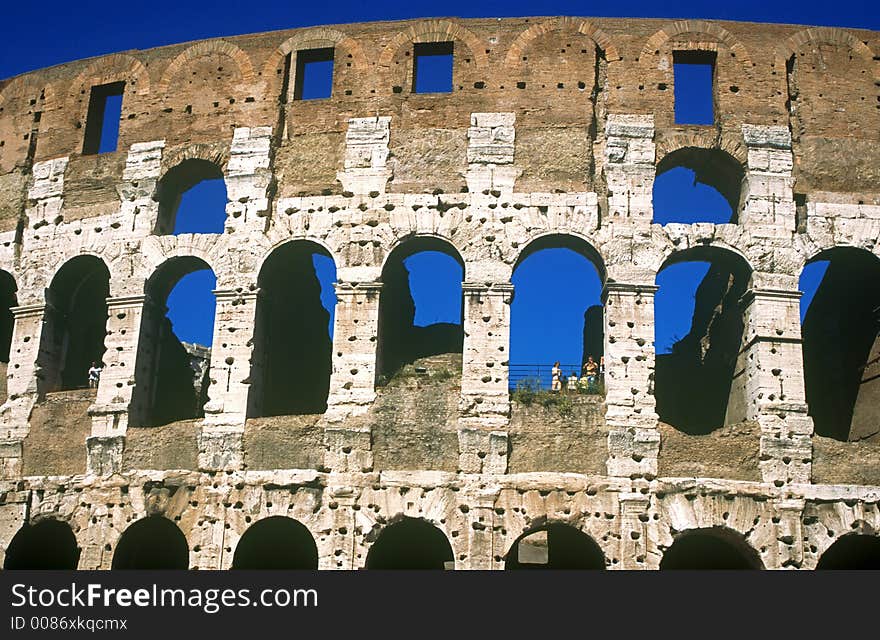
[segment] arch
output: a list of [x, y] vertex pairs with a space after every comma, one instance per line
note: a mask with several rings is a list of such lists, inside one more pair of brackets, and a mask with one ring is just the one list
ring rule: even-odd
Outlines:
[[[192, 157], [183, 160], [165, 173], [158, 183], [157, 190], [159, 205], [154, 234], [165, 235], [177, 232], [179, 223], [177, 216], [182, 198], [185, 193], [203, 181], [212, 180], [224, 180], [224, 175], [219, 165], [213, 161]], [[216, 233], [222, 232], [226, 219], [225, 202], [222, 210], [211, 212], [211, 216], [204, 221], [205, 228], [212, 230], [204, 232]]]
[[123, 52], [101, 57], [92, 63], [75, 78], [71, 84], [71, 100], [88, 100], [88, 91], [91, 86], [107, 84], [123, 80], [139, 95], [147, 95], [150, 91], [150, 79], [147, 68], [136, 58]]
[[847, 30], [835, 27], [810, 27], [797, 32], [780, 44], [777, 49], [777, 64], [783, 69], [786, 61], [804, 47], [821, 44], [844, 45], [848, 47], [855, 53], [864, 59], [869, 65], [873, 65], [874, 59], [874, 53], [871, 48], [857, 38]]
[[33, 524], [25, 523], [11, 540], [6, 552], [3, 568], [7, 570], [73, 570], [77, 568], [81, 550], [74, 534], [68, 523], [53, 519], [45, 519]]
[[[400, 240], [390, 251], [383, 262], [380, 278], [383, 286], [379, 301], [379, 316], [377, 336], [376, 377], [377, 385], [386, 382], [403, 366], [424, 357], [449, 353], [461, 353], [463, 348], [463, 295], [460, 288], [465, 279], [465, 263], [457, 249], [446, 239], [431, 235], [410, 235]], [[411, 285], [411, 272], [405, 261], [419, 254], [427, 254], [433, 251], [450, 257], [461, 269], [461, 279], [457, 284], [461, 311], [458, 322], [437, 322], [424, 326], [416, 325], [416, 303]]]
[[598, 249], [585, 237], [570, 231], [558, 231], [552, 230], [534, 236], [519, 249], [514, 262], [513, 271], [529, 256], [538, 251], [549, 248], [568, 248], [582, 255], [593, 263], [599, 274], [603, 286], [608, 278], [604, 260]]
[[44, 82], [38, 72], [23, 74], [11, 79], [0, 91], [0, 107], [3, 107], [14, 98], [24, 97], [25, 92], [29, 91], [38, 92], [43, 99], [43, 108], [47, 109], [55, 106], [56, 95], [55, 84]]
[[250, 58], [242, 49], [227, 41], [218, 39], [199, 42], [180, 53], [166, 68], [157, 87], [158, 94], [163, 96], [167, 95], [171, 83], [179, 71], [188, 63], [200, 57], [216, 53], [224, 55], [232, 60], [241, 75], [243, 84], [252, 84], [255, 80], [253, 68]]
[[802, 317], [802, 343], [806, 397], [816, 434], [844, 441], [860, 440], [880, 432], [875, 408], [880, 399], [880, 386], [876, 378], [880, 368], [880, 258], [868, 250], [851, 247], [835, 247], [816, 254], [807, 264], [827, 262], [827, 268]]
[[505, 557], [505, 570], [532, 569], [551, 569], [604, 570], [606, 566], [605, 555], [594, 539], [576, 527], [565, 523], [553, 522], [524, 532], [514, 541]]
[[7, 271], [0, 269], [0, 362], [9, 362], [11, 345], [14, 327], [14, 317], [11, 309], [17, 305], [17, 286], [14, 277]]
[[732, 222], [736, 221], [740, 207], [746, 173], [743, 160], [736, 157], [724, 149], [687, 146], [683, 146], [667, 152], [657, 164], [655, 185], [662, 174], [674, 168], [683, 167], [694, 172], [696, 181], [715, 188], [727, 201], [732, 211]]
[[833, 543], [821, 556], [817, 565], [816, 570], [880, 570], [880, 536], [867, 534], [851, 533], [842, 536]]
[[177, 525], [165, 517], [155, 515], [144, 518], [133, 523], [123, 532], [118, 541], [112, 559], [112, 569], [130, 570], [134, 569], [143, 570], [189, 569], [189, 547], [185, 536]]
[[[511, 275], [514, 291], [510, 306], [509, 389], [514, 392], [523, 391], [527, 394], [539, 389], [557, 391], [564, 389], [579, 393], [602, 393], [603, 389], [599, 368], [604, 356], [604, 317], [602, 291], [607, 276], [600, 255], [593, 245], [578, 236], [558, 233], [550, 233], [538, 237], [525, 244], [517, 257]], [[551, 363], [560, 362], [562, 377], [554, 378]], [[566, 387], [572, 375], [579, 384]]]
[[248, 404], [248, 417], [322, 413], [326, 410], [331, 369], [332, 349], [332, 330], [329, 325], [332, 312], [322, 302], [322, 286], [316, 264], [316, 257], [328, 259], [327, 268], [332, 267], [332, 276], [335, 281], [336, 263], [325, 247], [309, 240], [296, 239], [277, 245], [262, 262], [258, 276], [259, 297], [257, 301]]
[[274, 78], [284, 59], [287, 55], [298, 50], [305, 49], [333, 48], [338, 47], [346, 50], [351, 54], [353, 67], [360, 71], [366, 71], [368, 67], [368, 61], [359, 42], [343, 32], [327, 27], [319, 27], [299, 31], [280, 44], [270, 55], [263, 66], [263, 76], [267, 78]]
[[639, 62], [644, 65], [653, 55], [655, 51], [661, 50], [668, 41], [677, 36], [688, 33], [702, 33], [715, 37], [734, 53], [742, 65], [749, 67], [753, 64], [744, 45], [734, 36], [719, 24], [702, 20], [683, 20], [669, 23], [648, 38], [639, 55]]
[[380, 530], [378, 536], [370, 547], [366, 560], [365, 568], [382, 570], [409, 569], [454, 569], [454, 554], [448, 538], [441, 530], [426, 520], [408, 517], [404, 517]]
[[541, 36], [551, 31], [568, 27], [575, 27], [578, 33], [589, 36], [599, 48], [603, 50], [606, 58], [609, 62], [619, 60], [620, 56], [617, 47], [606, 33], [589, 21], [566, 16], [552, 19], [534, 24], [520, 34], [511, 45], [505, 58], [504, 66], [511, 71], [518, 69], [521, 65], [523, 56], [535, 40]]
[[252, 569], [314, 570], [318, 568], [318, 551], [314, 538], [306, 526], [294, 519], [282, 516], [274, 516], [259, 520], [250, 526], [241, 537], [236, 547], [232, 565], [232, 569]]
[[[741, 370], [746, 364], [739, 359], [745, 327], [742, 310], [738, 302], [749, 286], [751, 278], [751, 267], [740, 254], [715, 246], [700, 246], [672, 253], [657, 272], [658, 291], [655, 297], [655, 350], [654, 392], [657, 412], [661, 420], [688, 434], [699, 435], [742, 420], [747, 392]], [[666, 326], [667, 286], [673, 286], [672, 293], [687, 293], [679, 283], [663, 284], [665, 268], [687, 262], [709, 263], [694, 293], [694, 309], [687, 334], [674, 341], [667, 354], [665, 344], [659, 339]], [[688, 296], [684, 295], [682, 299], [668, 304], [678, 314]], [[678, 274], [669, 271], [665, 277], [675, 276], [693, 278], [695, 273]]]
[[660, 563], [660, 570], [674, 570], [678, 569], [695, 570], [740, 570], [749, 569], [756, 570], [764, 568], [758, 552], [748, 543], [743, 535], [726, 527], [712, 527], [708, 528], [692, 529], [676, 535], [672, 545], [666, 549]]
[[434, 42], [441, 42], [455, 40], [462, 41], [469, 50], [477, 68], [485, 68], [488, 64], [488, 57], [479, 39], [467, 28], [457, 23], [442, 19], [438, 20], [419, 21], [396, 35], [382, 51], [378, 60], [379, 69], [385, 69], [389, 68], [394, 57], [401, 48], [409, 43]]
[[205, 261], [193, 256], [171, 257], [157, 267], [144, 286], [145, 299], [142, 312], [135, 366], [135, 381], [129, 413], [129, 421], [132, 426], [156, 426], [176, 421], [203, 417], [210, 383], [210, 345], [187, 344], [177, 336], [166, 313], [169, 294], [185, 276], [198, 271], [213, 271]]
[[110, 272], [103, 260], [93, 255], [82, 254], [67, 261], [56, 272], [46, 293], [46, 306], [39, 355], [38, 389], [43, 393], [53, 391], [86, 387], [90, 362], [102, 362], [105, 349], [104, 342], [106, 330]]

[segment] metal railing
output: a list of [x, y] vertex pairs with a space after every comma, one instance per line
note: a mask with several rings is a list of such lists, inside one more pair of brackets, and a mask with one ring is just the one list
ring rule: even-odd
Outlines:
[[[550, 390], [552, 382], [552, 373], [553, 363], [549, 364], [513, 364], [509, 365], [509, 387], [510, 391], [515, 391], [519, 385], [528, 384], [534, 388], [545, 390]], [[560, 368], [564, 377], [567, 379], [573, 371], [580, 379], [581, 373], [581, 364], [560, 364]]]

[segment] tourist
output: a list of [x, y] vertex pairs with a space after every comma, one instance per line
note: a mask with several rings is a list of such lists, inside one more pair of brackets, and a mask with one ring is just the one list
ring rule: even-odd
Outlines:
[[556, 361], [553, 366], [551, 372], [551, 392], [558, 392], [562, 390], [562, 372], [560, 366], [560, 362]]
[[96, 362], [93, 361], [89, 370], [88, 371], [88, 378], [89, 388], [97, 388], [99, 382], [102, 369], [98, 367]]
[[571, 392], [576, 392], [578, 388], [578, 382], [579, 382], [577, 373], [574, 371], [572, 371], [568, 379], [567, 390]]
[[599, 365], [595, 361], [592, 355], [589, 355], [587, 361], [583, 366], [583, 370], [587, 378], [588, 388], [590, 391], [594, 389], [599, 369]]

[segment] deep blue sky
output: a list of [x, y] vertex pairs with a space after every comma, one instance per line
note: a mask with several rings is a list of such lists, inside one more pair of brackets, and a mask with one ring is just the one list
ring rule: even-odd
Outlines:
[[[816, 2], [768, 2], [761, 0], [727, 3], [632, 1], [627, 3], [545, 2], [480, 2], [452, 0], [443, 3], [338, 1], [331, 3], [276, 3], [221, 0], [198, 3], [158, 0], [146, 4], [117, 2], [79, 2], [5, 3], [0, 29], [0, 78], [67, 61], [115, 52], [208, 38], [313, 25], [440, 16], [481, 17], [552, 15], [722, 19], [880, 29], [880, 15], [875, 2], [822, 3]], [[583, 310], [598, 300], [599, 290], [594, 268], [580, 256], [566, 250], [546, 250], [527, 258], [514, 276], [517, 289], [513, 310], [512, 363], [580, 362]], [[454, 260], [440, 256], [415, 256], [408, 260], [416, 304], [416, 324], [458, 320], [460, 313], [460, 296]], [[707, 265], [698, 262], [667, 269], [658, 276], [656, 348], [662, 353], [675, 338], [686, 335], [693, 306], [693, 291]], [[693, 183], [693, 174], [684, 168], [662, 175], [654, 194], [659, 220], [721, 220], [731, 214], [725, 201], [712, 189]], [[210, 344], [213, 318], [213, 275], [205, 271], [187, 277], [169, 299], [170, 313], [180, 339]], [[214, 220], [222, 219], [222, 199], [215, 184], [196, 197], [185, 198], [183, 210], [193, 207]], [[335, 271], [330, 260], [318, 257], [314, 261], [322, 286], [322, 301], [332, 314]], [[806, 271], [801, 286], [806, 290], [803, 311], [824, 270], [821, 265]]]

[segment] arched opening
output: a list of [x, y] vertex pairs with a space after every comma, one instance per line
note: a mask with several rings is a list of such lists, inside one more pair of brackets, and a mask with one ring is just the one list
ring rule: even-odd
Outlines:
[[717, 527], [715, 528], [699, 529], [687, 531], [675, 537], [675, 541], [664, 553], [660, 565], [660, 570], [746, 570], [763, 568], [759, 555], [744, 539], [741, 535], [729, 529]]
[[604, 322], [601, 295], [605, 275], [602, 260], [594, 248], [578, 237], [554, 234], [537, 239], [524, 248], [513, 270], [514, 294], [511, 305], [509, 384], [511, 391], [553, 390], [552, 370], [558, 360], [565, 383], [577, 377], [578, 383], [575, 390], [587, 393], [602, 393], [602, 365], [604, 361]]
[[130, 420], [131, 426], [153, 426], [204, 416], [203, 408], [208, 397], [210, 359], [215, 309], [213, 290], [217, 280], [207, 263], [196, 257], [186, 256], [169, 259], [156, 270], [145, 285], [145, 299], [139, 337], [135, 374], [136, 385], [132, 397]]
[[560, 523], [553, 523], [523, 534], [512, 546], [505, 559], [505, 570], [534, 569], [555, 569], [604, 570], [606, 566], [604, 554], [601, 549], [591, 537], [574, 527]]
[[455, 248], [447, 242], [433, 237], [416, 236], [405, 241], [393, 250], [386, 260], [381, 276], [383, 285], [380, 297], [377, 358], [377, 384], [384, 384], [403, 366], [420, 358], [449, 353], [463, 353], [463, 311], [461, 283], [464, 277], [464, 263]]
[[366, 561], [366, 569], [412, 569], [416, 570], [435, 569], [454, 569], [454, 555], [449, 542], [444, 533], [429, 522], [413, 518], [405, 518], [400, 521], [390, 525], [383, 529], [369, 550]]
[[11, 344], [14, 325], [14, 319], [12, 311], [13, 307], [17, 306], [17, 287], [14, 279], [10, 273], [0, 269], [0, 362], [5, 363], [9, 362]]
[[296, 520], [281, 516], [275, 516], [260, 520], [249, 527], [241, 538], [235, 550], [232, 569], [245, 569], [314, 570], [318, 568], [318, 550], [313, 537], [307, 528]]
[[862, 440], [880, 435], [880, 258], [867, 251], [855, 248], [839, 247], [822, 252], [807, 264], [800, 279], [800, 287], [804, 294], [801, 300], [801, 310], [805, 389], [806, 397], [817, 434], [843, 441]]
[[693, 147], [683, 147], [668, 154], [658, 163], [653, 188], [653, 221], [658, 224], [677, 223], [691, 224], [701, 222], [720, 224], [737, 222], [745, 170], [741, 163], [721, 149], [708, 149]]
[[333, 323], [336, 300], [334, 285], [336, 270], [334, 261], [322, 246], [308, 241], [292, 241], [277, 247], [265, 261], [258, 275], [259, 297], [257, 302], [253, 352], [252, 353], [248, 417], [322, 413], [326, 410], [331, 370]]
[[880, 537], [871, 535], [849, 534], [843, 536], [829, 547], [822, 555], [816, 569], [825, 570], [880, 570]]
[[735, 375], [739, 374], [738, 360], [744, 329], [743, 315], [739, 302], [747, 288], [751, 275], [750, 267], [741, 256], [726, 250], [708, 247], [699, 247], [674, 254], [659, 271], [656, 280], [658, 287], [655, 297], [655, 344], [656, 356], [654, 386], [657, 412], [661, 420], [688, 434], [706, 434], [720, 427], [743, 419], [745, 390], [743, 381], [734, 382]]
[[102, 259], [88, 255], [80, 255], [66, 262], [55, 275], [47, 293], [47, 302], [40, 348], [38, 380], [41, 392], [86, 388], [88, 384], [88, 371], [92, 363], [100, 364], [104, 355], [107, 317], [107, 298], [109, 294], [109, 272]]
[[159, 182], [158, 190], [159, 204], [159, 213], [154, 233], [158, 235], [176, 235], [184, 233], [223, 233], [225, 228], [227, 195], [223, 173], [219, 166], [210, 161], [199, 159], [187, 159], [168, 171]]
[[133, 523], [125, 530], [118, 541], [112, 562], [112, 569], [130, 570], [135, 569], [146, 570], [187, 569], [189, 565], [189, 549], [185, 536], [174, 522], [161, 516], [150, 516]]
[[75, 570], [78, 565], [80, 552], [75, 535], [67, 523], [52, 519], [47, 519], [32, 525], [27, 523], [23, 525], [15, 535], [7, 548], [3, 568], [8, 569], [33, 570]]

